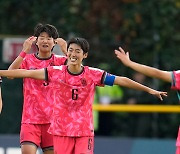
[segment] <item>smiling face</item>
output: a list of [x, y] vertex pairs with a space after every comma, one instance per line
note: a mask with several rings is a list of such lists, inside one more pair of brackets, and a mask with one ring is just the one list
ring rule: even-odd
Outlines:
[[55, 45], [54, 39], [47, 34], [46, 32], [43, 32], [38, 36], [36, 44], [38, 46], [39, 52], [46, 53], [51, 52], [51, 51]]
[[82, 62], [84, 58], [87, 58], [87, 53], [84, 53], [81, 47], [75, 43], [73, 43], [69, 45], [67, 53], [68, 60], [68, 64], [71, 65], [77, 65], [81, 66]]

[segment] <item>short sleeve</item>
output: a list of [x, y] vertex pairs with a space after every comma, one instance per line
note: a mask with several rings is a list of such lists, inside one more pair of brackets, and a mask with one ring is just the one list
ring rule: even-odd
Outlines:
[[89, 67], [89, 69], [90, 73], [89, 73], [94, 83], [98, 86], [104, 86], [104, 80], [107, 73], [103, 70], [95, 68]]
[[172, 82], [171, 89], [172, 89], [177, 91], [177, 95], [180, 103], [180, 71], [173, 71], [172, 74]]
[[171, 88], [176, 90], [180, 90], [180, 71], [173, 71], [172, 74], [172, 83]]

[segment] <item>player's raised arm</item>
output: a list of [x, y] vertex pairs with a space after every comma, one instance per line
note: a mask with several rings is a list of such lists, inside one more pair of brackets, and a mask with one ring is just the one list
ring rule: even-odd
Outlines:
[[42, 80], [45, 80], [45, 71], [44, 69], [32, 70], [19, 69], [15, 69], [13, 70], [0, 70], [0, 76], [14, 78], [30, 78]]
[[33, 42], [36, 41], [37, 37], [32, 36], [30, 37], [24, 41], [23, 46], [23, 48], [20, 54], [12, 63], [9, 67], [8, 70], [17, 69], [19, 69], [22, 63], [22, 62], [26, 55], [31, 49]]
[[129, 67], [134, 70], [143, 74], [150, 77], [157, 78], [163, 80], [167, 82], [171, 82], [172, 81], [171, 72], [159, 70], [159, 69], [144, 65], [134, 62], [131, 59], [130, 61], [129, 52], [125, 52], [120, 46], [119, 49], [120, 50], [115, 50], [115, 53], [117, 57], [125, 66]]
[[61, 50], [64, 54], [65, 55], [67, 55], [67, 43], [64, 39], [60, 38], [57, 38], [56, 40], [56, 44], [60, 46]]
[[114, 82], [115, 85], [119, 85], [125, 87], [138, 90], [143, 91], [144, 91], [157, 97], [161, 100], [163, 100], [162, 96], [167, 96], [167, 92], [163, 92], [155, 90], [139, 83], [130, 79], [126, 77], [116, 76]]

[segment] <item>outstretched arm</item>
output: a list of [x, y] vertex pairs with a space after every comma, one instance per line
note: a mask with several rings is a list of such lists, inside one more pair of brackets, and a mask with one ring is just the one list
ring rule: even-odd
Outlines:
[[152, 77], [163, 80], [167, 82], [172, 82], [171, 72], [165, 71], [160, 70], [155, 68], [144, 65], [131, 61], [129, 57], [129, 52], [125, 52], [120, 46], [119, 49], [120, 50], [115, 50], [115, 53], [118, 59], [125, 65], [136, 71], [141, 73], [147, 76]]
[[17, 69], [19, 69], [22, 63], [24, 57], [31, 49], [32, 43], [38, 38], [36, 37], [32, 36], [27, 39], [25, 41], [23, 45], [23, 48], [21, 53], [20, 54], [13, 62], [9, 67], [8, 70]]
[[19, 69], [16, 69], [12, 70], [0, 70], [0, 76], [4, 77], [17, 78], [30, 78], [42, 80], [45, 80], [45, 71], [44, 69], [32, 70]]
[[124, 77], [116, 76], [114, 82], [114, 84], [129, 88], [135, 89], [137, 90], [144, 91], [157, 97], [161, 100], [163, 100], [162, 96], [167, 96], [167, 92], [165, 92], [157, 91], [141, 84], [130, 79], [126, 77]]

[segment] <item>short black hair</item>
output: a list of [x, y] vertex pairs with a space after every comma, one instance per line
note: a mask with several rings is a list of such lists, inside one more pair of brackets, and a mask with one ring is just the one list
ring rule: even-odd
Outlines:
[[71, 38], [67, 43], [67, 50], [69, 48], [70, 44], [73, 44], [74, 43], [80, 46], [83, 51], [83, 53], [88, 53], [89, 51], [89, 47], [90, 49], [89, 44], [87, 40], [83, 38], [75, 37], [76, 38]]
[[59, 36], [59, 34], [55, 26], [48, 24], [44, 24], [44, 25], [40, 23], [36, 25], [34, 29], [34, 36], [39, 37], [42, 32], [46, 32], [49, 36], [50, 37], [54, 38], [52, 39], [57, 39]]

